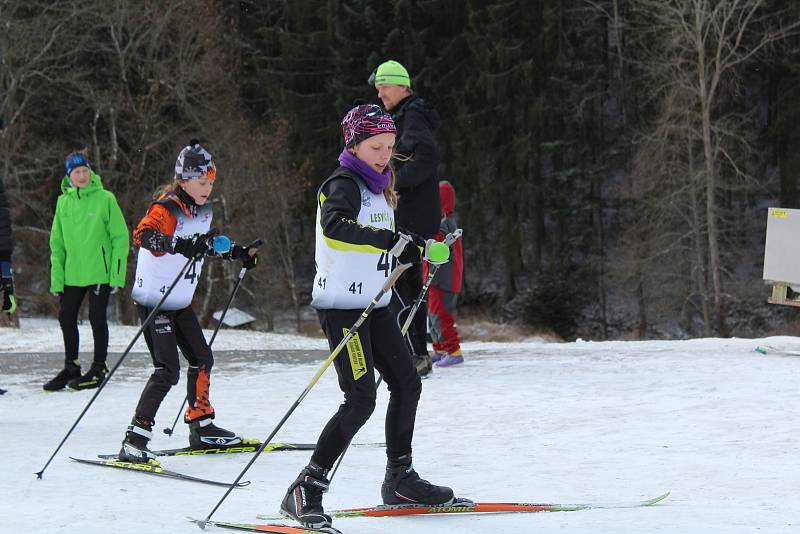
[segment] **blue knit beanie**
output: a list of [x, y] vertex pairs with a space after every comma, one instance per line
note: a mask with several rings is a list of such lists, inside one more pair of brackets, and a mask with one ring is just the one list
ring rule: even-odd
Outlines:
[[67, 156], [65, 163], [66, 173], [68, 177], [74, 169], [78, 167], [83, 166], [90, 168], [90, 165], [87, 157], [82, 153], [78, 152], [74, 152]]

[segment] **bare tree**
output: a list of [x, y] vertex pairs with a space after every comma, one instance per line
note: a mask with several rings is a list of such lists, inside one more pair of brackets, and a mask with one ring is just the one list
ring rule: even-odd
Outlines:
[[37, 261], [29, 269], [26, 258], [47, 248], [47, 238], [52, 211], [49, 201], [54, 199], [55, 188], [38, 178], [50, 172], [52, 146], [47, 138], [32, 134], [52, 119], [53, 109], [45, 103], [55, 104], [63, 100], [84, 70], [75, 67], [76, 52], [71, 41], [77, 21], [88, 11], [81, 3], [67, 1], [55, 3], [42, 0], [0, 0], [0, 131], [0, 169], [11, 205], [19, 254], [16, 255], [17, 289], [21, 305], [52, 305], [47, 293], [50, 278]]
[[[652, 168], [661, 160], [663, 166], [648, 177], [660, 183], [652, 200], [660, 205], [655, 211], [665, 216], [654, 224], [683, 220], [676, 245], [687, 244], [691, 264], [688, 275], [699, 298], [707, 335], [713, 329], [720, 335], [728, 335], [723, 279], [728, 268], [721, 253], [728, 237], [737, 231], [719, 200], [722, 195], [742, 193], [752, 186], [752, 179], [744, 168], [753, 151], [746, 132], [753, 122], [740, 104], [743, 68], [769, 51], [771, 45], [797, 33], [800, 22], [769, 10], [764, 0], [631, 0], [634, 36], [638, 43], [638, 64], [656, 116], [640, 140], [639, 162], [655, 157], [648, 165]], [[669, 215], [665, 215], [664, 204], [668, 207]]]
[[279, 118], [262, 127], [253, 126], [238, 143], [232, 143], [228, 161], [231, 166], [230, 171], [236, 178], [235, 182], [226, 183], [224, 192], [230, 214], [232, 230], [245, 241], [261, 238], [266, 242], [260, 256], [262, 265], [247, 276], [253, 281], [246, 287], [242, 285], [242, 291], [250, 294], [251, 302], [267, 320], [267, 328], [274, 327], [273, 310], [285, 308], [284, 298], [288, 300], [294, 313], [296, 325], [300, 324], [301, 289], [298, 283], [296, 260], [300, 252], [298, 244], [304, 240], [300, 230], [308, 225], [308, 221], [296, 221], [297, 209], [309, 187], [305, 166], [296, 167], [290, 162], [287, 147], [289, 130], [286, 121]]
[[[94, 169], [103, 177], [104, 185], [116, 195], [131, 229], [142, 217], [157, 186], [171, 180], [175, 154], [193, 137], [200, 138], [220, 160], [222, 172], [231, 159], [249, 160], [262, 149], [245, 141], [252, 127], [244, 119], [237, 85], [231, 82], [239, 61], [226, 36], [228, 22], [215, 0], [166, 0], [159, 2], [129, 2], [121, 0], [92, 0], [84, 2], [49, 2], [42, 0], [0, 0], [0, 114], [6, 127], [0, 131], [0, 165], [15, 212], [20, 252], [17, 263], [19, 301], [31, 311], [51, 312], [55, 303], [46, 296], [49, 285], [47, 241], [65, 153], [83, 146], [89, 149]], [[130, 322], [136, 319], [126, 290], [117, 298], [119, 317]], [[206, 300], [205, 309], [210, 309], [227, 295], [211, 286], [197, 296]], [[230, 281], [229, 269], [221, 271], [209, 269], [206, 274]], [[244, 192], [240, 201], [254, 209], [255, 200]], [[129, 272], [134, 272], [135, 254], [129, 257]], [[235, 184], [239, 177], [234, 173], [225, 177]], [[217, 208], [218, 221], [226, 218]]]

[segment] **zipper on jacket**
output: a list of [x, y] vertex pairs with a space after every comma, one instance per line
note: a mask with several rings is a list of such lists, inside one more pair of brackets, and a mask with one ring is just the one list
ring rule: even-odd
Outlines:
[[109, 274], [109, 271], [107, 263], [105, 256], [105, 250], [103, 246], [101, 246], [101, 250], [104, 266], [104, 267], [106, 274]]
[[120, 274], [121, 266], [121, 259], [118, 259], [118, 263], [117, 274]]

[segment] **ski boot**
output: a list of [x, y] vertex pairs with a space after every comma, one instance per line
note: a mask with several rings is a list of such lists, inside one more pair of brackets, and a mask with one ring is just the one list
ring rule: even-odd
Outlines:
[[283, 516], [298, 522], [307, 528], [331, 528], [331, 517], [325, 513], [322, 504], [322, 494], [328, 490], [329, 482], [326, 477], [327, 471], [311, 463], [301, 471], [297, 479], [292, 483], [280, 505], [280, 511]]
[[433, 355], [431, 357], [431, 362], [435, 364], [440, 360], [446, 356], [447, 356], [447, 352], [440, 352], [434, 351]]
[[454, 494], [452, 488], [434, 485], [425, 480], [420, 478], [412, 466], [410, 453], [394, 460], [390, 459], [387, 464], [386, 473], [381, 489], [382, 502], [387, 505], [408, 504], [443, 505], [448, 505], [454, 502]]
[[77, 359], [71, 361], [67, 361], [63, 369], [52, 379], [43, 385], [43, 389], [47, 391], [57, 391], [65, 388], [70, 380], [81, 377], [80, 361]]
[[87, 373], [83, 375], [73, 379], [68, 382], [68, 387], [73, 390], [81, 390], [98, 388], [105, 378], [108, 371], [108, 369], [104, 363], [93, 362]]
[[151, 438], [152, 440], [152, 428], [153, 422], [135, 416], [128, 428], [118, 457], [120, 461], [141, 464], [146, 464], [158, 466], [161, 463], [156, 459], [156, 455], [146, 447]]
[[189, 422], [190, 433], [189, 438], [190, 448], [195, 449], [224, 448], [242, 443], [242, 438], [233, 432], [227, 430], [214, 425], [211, 419], [200, 420]]

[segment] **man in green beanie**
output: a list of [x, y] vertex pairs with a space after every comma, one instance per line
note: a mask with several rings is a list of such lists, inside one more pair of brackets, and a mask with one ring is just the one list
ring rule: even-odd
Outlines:
[[[374, 86], [386, 110], [390, 112], [397, 128], [394, 160], [393, 164], [396, 176], [396, 188], [399, 198], [395, 216], [397, 228], [415, 233], [427, 239], [435, 237], [438, 231], [440, 222], [440, 206], [438, 182], [438, 169], [440, 158], [435, 132], [440, 125], [439, 114], [411, 90], [411, 79], [405, 67], [397, 61], [391, 60], [381, 63], [369, 79], [369, 84]], [[404, 273], [395, 285], [392, 304], [401, 325], [420, 292], [423, 283], [421, 265], [415, 265]], [[418, 371], [422, 376], [431, 370], [431, 361], [427, 349], [426, 333], [427, 327], [427, 306], [423, 304], [419, 308], [409, 329], [408, 338]]]

